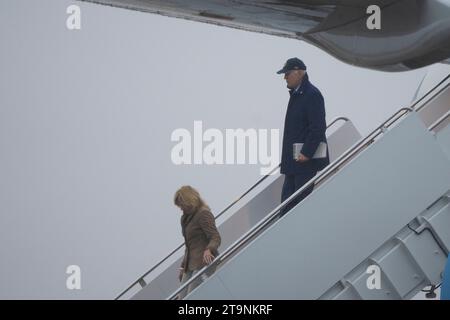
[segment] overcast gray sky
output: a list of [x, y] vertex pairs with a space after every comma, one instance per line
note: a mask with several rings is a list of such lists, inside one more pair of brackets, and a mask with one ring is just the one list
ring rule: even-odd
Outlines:
[[[0, 250], [1, 257], [0, 298], [111, 299], [182, 241], [179, 224], [180, 212], [172, 205], [172, 195], [183, 183], [196, 186], [216, 214], [259, 178], [260, 165], [175, 166], [171, 161], [171, 133], [178, 128], [185, 128], [192, 132], [194, 120], [202, 120], [204, 128], [231, 129], [282, 129], [288, 96], [284, 80], [275, 73], [289, 57], [298, 56], [307, 64], [310, 79], [324, 94], [328, 121], [339, 115], [350, 117], [362, 134], [366, 134], [396, 110], [408, 105], [426, 69], [399, 73], [372, 71], [347, 65], [314, 47], [298, 41], [142, 13], [65, 0], [1, 0], [0, 5]], [[82, 30], [70, 32], [66, 27], [66, 8], [71, 4], [80, 5], [82, 12]], [[78, 264], [82, 271], [82, 290], [66, 290], [66, 266]]]

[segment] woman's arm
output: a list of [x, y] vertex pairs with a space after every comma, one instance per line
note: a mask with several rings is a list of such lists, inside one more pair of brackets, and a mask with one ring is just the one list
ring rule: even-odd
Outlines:
[[212, 252], [216, 252], [221, 242], [221, 238], [216, 226], [214, 217], [210, 211], [206, 210], [203, 210], [199, 219], [200, 228], [201, 227], [206, 236], [209, 241], [207, 248], [208, 249]]

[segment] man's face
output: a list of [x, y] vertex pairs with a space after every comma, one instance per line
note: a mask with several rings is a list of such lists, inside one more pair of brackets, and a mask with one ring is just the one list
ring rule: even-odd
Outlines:
[[285, 73], [284, 78], [286, 80], [287, 86], [290, 89], [295, 89], [300, 83], [303, 77], [303, 73], [304, 74], [302, 70], [292, 70]]

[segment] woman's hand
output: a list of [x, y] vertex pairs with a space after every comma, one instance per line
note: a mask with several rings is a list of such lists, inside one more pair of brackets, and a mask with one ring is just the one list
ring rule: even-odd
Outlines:
[[210, 250], [211, 249], [206, 249], [203, 254], [203, 260], [205, 263], [209, 265], [213, 260], [215, 258], [212, 254]]

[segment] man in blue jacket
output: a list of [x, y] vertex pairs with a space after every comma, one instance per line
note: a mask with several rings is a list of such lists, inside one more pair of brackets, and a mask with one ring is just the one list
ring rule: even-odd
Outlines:
[[[286, 80], [290, 95], [285, 121], [283, 138], [281, 168], [281, 173], [285, 175], [281, 198], [282, 202], [303, 186], [321, 170], [329, 164], [329, 160], [326, 136], [325, 134], [326, 126], [324, 100], [320, 91], [313, 85], [309, 81], [305, 65], [299, 58], [292, 58], [287, 61], [282, 69], [277, 72], [277, 74], [284, 74], [284, 79]], [[303, 192], [284, 209], [280, 212], [283, 215], [312, 192], [314, 185], [310, 185]], [[302, 148], [294, 160], [294, 144], [303, 143]]]

